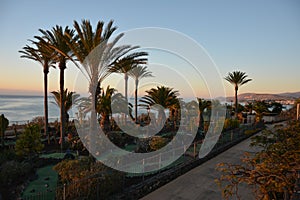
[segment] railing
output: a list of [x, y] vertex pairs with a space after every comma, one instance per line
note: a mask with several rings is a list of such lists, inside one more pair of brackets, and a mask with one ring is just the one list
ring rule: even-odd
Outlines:
[[[202, 143], [197, 141], [188, 147], [184, 146], [171, 150], [177, 153], [180, 151], [185, 152], [179, 159], [169, 166], [155, 172], [150, 172], [137, 175], [131, 174], [127, 174], [127, 178], [140, 178], [141, 183], [136, 185], [126, 186], [122, 183], [124, 187], [120, 188], [121, 194], [114, 195], [111, 199], [120, 199], [130, 195], [133, 199], [137, 199], [141, 197], [140, 191], [146, 188], [153, 188], [160, 186], [156, 183], [164, 184], [164, 181], [169, 181], [190, 169], [204, 162], [209, 158], [206, 157], [213, 157], [219, 153], [229, 148], [233, 145], [250, 136], [257, 132], [263, 128], [263, 124], [256, 125], [243, 125], [239, 128], [222, 133], [213, 149], [205, 158], [201, 159], [198, 158], [198, 154]], [[99, 199], [108, 198], [103, 189], [102, 174], [96, 177], [91, 177], [83, 179], [73, 183], [61, 185], [56, 188], [56, 199], [63, 200], [69, 199], [75, 195], [76, 199]], [[138, 167], [135, 171], [140, 172], [142, 167], [146, 172], [147, 165], [144, 164], [153, 162], [160, 165], [162, 162], [166, 161], [163, 154], [159, 154], [159, 155], [147, 158], [149, 160], [141, 160], [134, 166]], [[37, 194], [23, 197], [24, 200], [34, 200], [38, 199], [44, 200], [49, 199], [49, 193], [48, 191]], [[253, 130], [250, 135], [244, 134], [248, 130]], [[170, 152], [164, 152], [169, 155], [170, 155]]]

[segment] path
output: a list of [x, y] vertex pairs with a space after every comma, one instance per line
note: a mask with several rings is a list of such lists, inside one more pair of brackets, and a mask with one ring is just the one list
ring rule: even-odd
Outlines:
[[[222, 199], [221, 191], [217, 185], [214, 180], [220, 177], [220, 173], [215, 170], [217, 164], [222, 162], [226, 162], [234, 164], [240, 164], [240, 159], [245, 151], [250, 152], [258, 152], [260, 149], [256, 147], [250, 147], [249, 145], [251, 141], [250, 138], [247, 139], [215, 157], [174, 180], [167, 184], [154, 191], [141, 199], [144, 200], [157, 200], [161, 199], [176, 200], [218, 200]], [[251, 190], [245, 185], [241, 185], [239, 189], [241, 192], [241, 199], [246, 200], [255, 200], [254, 196], [251, 194]], [[268, 129], [272, 129], [275, 125], [268, 125]]]

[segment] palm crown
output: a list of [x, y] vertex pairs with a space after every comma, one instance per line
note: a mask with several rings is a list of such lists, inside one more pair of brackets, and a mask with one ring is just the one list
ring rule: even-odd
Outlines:
[[234, 85], [235, 89], [235, 109], [236, 119], [238, 115], [238, 100], [237, 93], [239, 86], [243, 85], [247, 83], [253, 79], [251, 79], [246, 78], [249, 76], [244, 72], [238, 71], [233, 71], [232, 73], [228, 73], [228, 77], [227, 75], [224, 79], [228, 81], [229, 82]]

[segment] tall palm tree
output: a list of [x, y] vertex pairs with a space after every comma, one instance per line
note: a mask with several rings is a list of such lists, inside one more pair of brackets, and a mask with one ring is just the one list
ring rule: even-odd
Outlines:
[[226, 80], [233, 85], [234, 85], [235, 93], [235, 115], [237, 119], [238, 113], [238, 97], [237, 93], [238, 93], [239, 86], [241, 86], [247, 83], [253, 79], [251, 79], [246, 78], [249, 76], [244, 72], [238, 71], [233, 71], [232, 73], [228, 73], [228, 74], [224, 79]]
[[[101, 84], [104, 79], [111, 73], [110, 68], [119, 58], [137, 47], [132, 47], [129, 45], [125, 45], [116, 47], [116, 44], [124, 34], [120, 34], [115, 37], [111, 42], [109, 40], [117, 28], [118, 27], [113, 26], [113, 21], [110, 21], [104, 29], [104, 22], [100, 21], [99, 20], [96, 27], [94, 31], [89, 20], [82, 20], [81, 24], [74, 20], [74, 27], [76, 31], [76, 36], [74, 41], [71, 36], [67, 41], [69, 46], [74, 54], [80, 65], [75, 62], [76, 65], [87, 78], [89, 81], [89, 91], [91, 95], [91, 101], [94, 103], [90, 105], [95, 108], [97, 103], [96, 92], [97, 88], [101, 88]], [[97, 118], [95, 109], [91, 109], [91, 122], [90, 127], [91, 133], [95, 133], [96, 129], [96, 125]]]
[[55, 53], [49, 46], [45, 45], [44, 46], [45, 42], [41, 40], [37, 42], [35, 41], [31, 41], [35, 46], [35, 48], [28, 45], [27, 45], [18, 53], [22, 53], [21, 58], [27, 58], [35, 61], [39, 63], [43, 66], [44, 82], [44, 117], [45, 121], [44, 126], [45, 134], [47, 135], [48, 139], [48, 145], [50, 142], [50, 137], [48, 129], [48, 78], [49, 68], [54, 67], [55, 62], [54, 61]]
[[134, 53], [133, 53], [123, 57], [113, 64], [113, 65], [110, 71], [124, 74], [125, 86], [125, 98], [128, 102], [128, 80], [129, 72], [135, 68], [140, 64], [146, 64], [147, 60], [146, 56], [149, 54], [145, 52], [136, 52]]
[[65, 122], [66, 120], [64, 102], [64, 72], [66, 68], [66, 64], [68, 60], [72, 60], [72, 53], [67, 43], [67, 40], [73, 40], [74, 38], [74, 30], [70, 29], [67, 27], [64, 28], [60, 26], [56, 25], [57, 26], [53, 27], [51, 31], [39, 29], [39, 30], [42, 34], [42, 37], [35, 37], [38, 39], [42, 40], [42, 39], [46, 40], [45, 46], [46, 45], [47, 45], [54, 50], [57, 54], [56, 59], [57, 64], [58, 62], [58, 67], [60, 71], [60, 102], [61, 100], [60, 107], [60, 119], [61, 123], [60, 130], [60, 134], [61, 150], [63, 149], [64, 137], [66, 129]]
[[212, 104], [213, 103], [209, 100], [205, 100], [200, 98], [197, 98], [198, 102], [199, 110], [199, 124], [198, 128], [200, 131], [204, 131], [204, 122], [203, 113], [205, 109], [207, 109], [211, 108]]
[[[147, 104], [144, 106], [150, 106], [150, 107], [155, 104], [159, 104], [160, 105], [164, 108], [172, 109], [175, 106], [179, 104], [179, 102], [178, 98], [179, 94], [178, 91], [174, 91], [173, 88], [171, 88], [163, 86], [157, 86], [157, 88], [153, 88], [145, 92], [148, 94], [146, 95], [140, 100], [141, 102]], [[159, 109], [158, 114], [158, 118], [160, 122], [161, 122], [166, 120], [165, 115], [163, 110]]]
[[138, 91], [138, 87], [139, 81], [143, 78], [149, 77], [153, 77], [152, 73], [149, 70], [148, 72], [147, 66], [138, 66], [129, 71], [129, 76], [131, 76], [135, 81], [135, 120], [137, 124], [138, 115], [137, 110], [137, 102], [138, 96], [137, 98]]

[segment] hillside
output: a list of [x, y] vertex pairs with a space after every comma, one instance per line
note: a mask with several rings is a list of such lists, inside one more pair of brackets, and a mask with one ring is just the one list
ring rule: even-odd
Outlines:
[[[300, 92], [293, 92], [295, 93], [290, 93], [272, 94], [268, 94], [250, 93], [246, 93], [240, 94], [238, 95], [239, 101], [244, 102], [242, 101], [257, 100], [272, 100], [283, 101], [294, 100], [298, 98], [300, 98]], [[234, 97], [226, 97], [227, 101], [235, 100], [234, 99]]]

